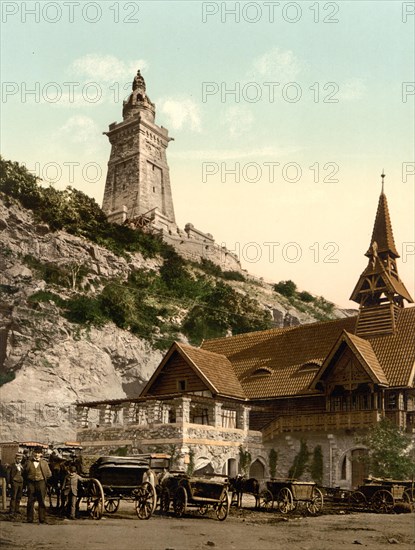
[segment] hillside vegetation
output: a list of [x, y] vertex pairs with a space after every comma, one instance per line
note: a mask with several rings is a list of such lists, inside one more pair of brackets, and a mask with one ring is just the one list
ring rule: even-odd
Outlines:
[[[47, 231], [63, 231], [95, 243], [128, 260], [135, 253], [141, 254], [144, 259], [158, 258], [159, 269], [136, 268], [130, 270], [127, 277], [109, 278], [105, 276], [92, 276], [89, 263], [64, 263], [43, 261], [31, 254], [25, 254], [21, 260], [46, 286], [30, 295], [27, 301], [28, 307], [36, 307], [40, 302], [54, 303], [68, 321], [84, 326], [102, 326], [111, 321], [121, 328], [149, 341], [154, 348], [165, 349], [183, 334], [192, 344], [199, 344], [202, 339], [265, 329], [275, 326], [271, 308], [267, 308], [242, 288], [247, 277], [240, 272], [223, 272], [221, 268], [208, 260], [197, 263], [186, 261], [158, 237], [128, 227], [109, 223], [104, 213], [95, 201], [80, 191], [70, 187], [60, 190], [44, 185], [22, 165], [0, 158], [0, 192], [7, 207], [17, 201], [24, 207], [32, 211], [35, 221], [47, 225]], [[299, 293], [293, 281], [284, 281], [274, 285], [273, 291], [288, 307], [293, 306], [319, 320], [332, 318], [334, 306], [322, 298], [316, 298], [307, 292]], [[4, 296], [15, 291], [2, 284], [0, 290]], [[3, 254], [8, 254], [3, 245]]]

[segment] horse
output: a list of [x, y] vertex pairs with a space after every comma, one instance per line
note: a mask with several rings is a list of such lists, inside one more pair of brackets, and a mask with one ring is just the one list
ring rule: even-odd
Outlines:
[[256, 478], [250, 478], [246, 479], [243, 475], [238, 474], [235, 478], [229, 478], [230, 488], [232, 492], [231, 503], [234, 503], [238, 508], [242, 507], [242, 498], [244, 493], [252, 494], [255, 498], [255, 507], [258, 508], [259, 506], [259, 502], [260, 484]]
[[51, 508], [53, 508], [52, 499], [52, 495], [56, 495], [56, 509], [61, 512], [63, 512], [65, 507], [65, 501], [63, 493], [64, 483], [66, 477], [69, 471], [69, 467], [74, 465], [78, 474], [82, 475], [82, 457], [80, 456], [67, 459], [57, 454], [52, 453], [49, 458], [49, 465], [52, 475], [48, 482], [48, 488], [49, 504]]

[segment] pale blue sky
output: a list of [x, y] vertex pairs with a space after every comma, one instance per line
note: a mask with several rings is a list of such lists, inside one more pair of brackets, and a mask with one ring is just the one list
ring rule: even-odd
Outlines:
[[[189, 221], [232, 248], [241, 250], [243, 266], [270, 281], [292, 278], [301, 287], [347, 307], [349, 295], [366, 263], [363, 255], [369, 244], [380, 187], [380, 172], [386, 169], [386, 188], [398, 250], [410, 252], [399, 264], [401, 276], [414, 295], [414, 213], [414, 133], [414, 3], [397, 1], [275, 2], [274, 21], [270, 17], [270, 2], [84, 2], [59, 2], [60, 15], [54, 2], [2, 2], [2, 118], [1, 147], [3, 156], [26, 163], [52, 179], [57, 179], [56, 164], [62, 172], [57, 187], [71, 183], [101, 202], [109, 153], [107, 138], [101, 134], [113, 120], [121, 121], [122, 100], [138, 67], [143, 69], [149, 97], [157, 105], [157, 122], [168, 128], [174, 139], [168, 151], [176, 216], [180, 227]], [[223, 173], [238, 163], [241, 181]], [[218, 92], [202, 100], [203, 82]], [[239, 97], [219, 93], [234, 87], [239, 82]], [[223, 11], [235, 6], [240, 12], [240, 21]], [[322, 181], [337, 164], [338, 170], [333, 182]], [[74, 181], [70, 183], [68, 163], [80, 163], [74, 167]], [[279, 163], [272, 182], [269, 163]], [[322, 261], [333, 250], [336, 264]], [[273, 259], [267, 242], [277, 242]], [[37, 15], [24, 14], [24, 7], [37, 9]], [[276, 83], [274, 101], [270, 101], [271, 83]], [[407, 81], [408, 96], [402, 101], [402, 88]], [[214, 171], [218, 174], [203, 177], [203, 169]], [[323, 102], [331, 92], [335, 103]], [[25, 89], [36, 89], [35, 95], [25, 95]], [[102, 93], [101, 99], [94, 103], [94, 92]], [[293, 182], [299, 166], [302, 178]], [[72, 99], [68, 82], [74, 83]]]

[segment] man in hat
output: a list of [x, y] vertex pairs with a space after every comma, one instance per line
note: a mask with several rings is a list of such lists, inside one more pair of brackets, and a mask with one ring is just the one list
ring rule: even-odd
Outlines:
[[26, 464], [24, 470], [24, 477], [27, 483], [28, 494], [27, 509], [27, 521], [32, 524], [34, 520], [34, 504], [37, 499], [38, 505], [39, 523], [46, 523], [46, 506], [45, 502], [46, 494], [46, 480], [52, 476], [48, 463], [42, 458], [42, 450], [37, 448], [33, 453], [32, 457]]
[[76, 466], [74, 465], [69, 466], [67, 477], [66, 475], [63, 486], [63, 500], [68, 504], [66, 505], [68, 518], [72, 520], [76, 519], [76, 515], [78, 511], [79, 506], [78, 493], [78, 483], [81, 479], [76, 470]]
[[22, 465], [23, 454], [19, 452], [15, 455], [15, 461], [10, 468], [9, 473], [9, 483], [11, 487], [10, 514], [14, 514], [19, 513], [20, 509], [20, 501], [22, 497], [23, 483], [23, 463]]

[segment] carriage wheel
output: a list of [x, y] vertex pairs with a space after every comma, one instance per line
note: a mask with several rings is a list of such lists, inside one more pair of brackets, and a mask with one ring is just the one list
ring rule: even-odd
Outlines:
[[362, 510], [365, 506], [367, 503], [365, 495], [362, 492], [358, 491], [354, 491], [350, 496], [348, 500], [349, 505], [351, 506], [353, 510]]
[[170, 506], [170, 493], [168, 489], [168, 488], [163, 487], [160, 496], [160, 509], [161, 513], [168, 513]]
[[290, 489], [284, 486], [278, 493], [278, 507], [281, 513], [285, 514], [291, 512], [295, 507], [293, 503], [293, 495]]
[[154, 488], [149, 482], [145, 482], [136, 489], [135, 494], [135, 500], [134, 504], [136, 513], [139, 519], [149, 519], [153, 513], [154, 505], [156, 501], [156, 496]]
[[174, 498], [174, 502], [173, 505], [175, 514], [177, 517], [181, 517], [186, 513], [187, 505], [187, 495], [186, 490], [183, 486], [179, 486], [177, 490]]
[[216, 514], [217, 518], [219, 521], [223, 521], [227, 518], [229, 509], [229, 505], [228, 492], [226, 489], [222, 492], [219, 503], [216, 506]]
[[269, 510], [273, 508], [273, 506], [274, 502], [272, 493], [268, 489], [264, 489], [259, 495], [259, 507], [260, 509]]
[[415, 505], [415, 489], [411, 488], [407, 489], [406, 489], [403, 494], [403, 498], [404, 502], [405, 502], [412, 506], [410, 507], [413, 509]]
[[97, 479], [91, 478], [89, 481], [87, 492], [87, 510], [89, 514], [92, 519], [97, 520], [101, 519], [104, 509], [104, 500], [105, 500], [103, 488], [101, 484]]
[[385, 490], [378, 490], [374, 495], [371, 503], [374, 510], [379, 513], [390, 513], [394, 506], [394, 499], [392, 495], [389, 491]]
[[310, 514], [315, 515], [319, 513], [323, 509], [323, 505], [324, 501], [322, 492], [316, 487], [314, 487], [312, 492], [311, 499], [310, 501], [307, 501], [306, 505], [307, 509]]
[[106, 499], [104, 504], [105, 510], [109, 513], [114, 513], [118, 510], [120, 502], [120, 499]]

